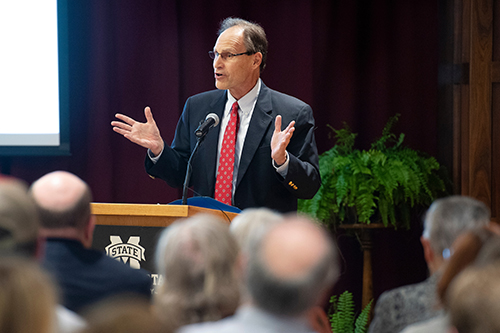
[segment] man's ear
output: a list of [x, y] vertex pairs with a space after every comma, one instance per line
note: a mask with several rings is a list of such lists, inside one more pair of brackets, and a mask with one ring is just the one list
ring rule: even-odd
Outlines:
[[96, 217], [93, 215], [91, 215], [91, 216], [88, 223], [87, 224], [84, 231], [84, 245], [86, 248], [90, 248], [92, 245], [93, 239], [93, 235], [95, 227]]
[[260, 67], [261, 62], [262, 64], [262, 59], [263, 57], [261, 52], [258, 52], [253, 55], [253, 66], [256, 67]]
[[426, 238], [422, 236], [421, 236], [420, 240], [423, 248], [424, 253], [424, 257], [429, 267], [435, 260], [435, 254], [430, 244], [430, 241]]

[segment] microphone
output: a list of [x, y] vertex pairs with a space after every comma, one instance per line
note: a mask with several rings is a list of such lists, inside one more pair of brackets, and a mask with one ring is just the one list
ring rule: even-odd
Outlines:
[[216, 127], [219, 123], [219, 119], [218, 115], [214, 113], [209, 113], [206, 117], [204, 121], [199, 125], [195, 132], [196, 137], [201, 138], [205, 136], [212, 127]]

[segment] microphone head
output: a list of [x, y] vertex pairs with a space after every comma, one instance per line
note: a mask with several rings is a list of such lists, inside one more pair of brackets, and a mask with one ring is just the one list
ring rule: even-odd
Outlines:
[[219, 123], [219, 118], [217, 114], [213, 113], [209, 113], [206, 117], [205, 121], [206, 120], [208, 120], [210, 118], [214, 120], [214, 124], [210, 127], [216, 127]]

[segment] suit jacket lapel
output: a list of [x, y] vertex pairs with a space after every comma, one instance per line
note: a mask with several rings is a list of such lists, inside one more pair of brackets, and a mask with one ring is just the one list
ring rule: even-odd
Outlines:
[[240, 183], [249, 166], [249, 165], [261, 143], [264, 136], [273, 119], [271, 115], [272, 105], [270, 93], [270, 89], [268, 88], [262, 83], [261, 89], [252, 115], [242, 152], [239, 166], [236, 190]]
[[[215, 189], [215, 170], [217, 162], [217, 155], [218, 143], [220, 128], [220, 123], [217, 127], [212, 129], [206, 136], [202, 144], [204, 146], [202, 163], [206, 163], [206, 170], [207, 174], [205, 178], [207, 182], [206, 187], [210, 189], [210, 193], [213, 193]], [[218, 97], [211, 101], [207, 114], [212, 112], [218, 115], [220, 120], [222, 120], [223, 115], [227, 97], [225, 90], [220, 92], [224, 92]]]

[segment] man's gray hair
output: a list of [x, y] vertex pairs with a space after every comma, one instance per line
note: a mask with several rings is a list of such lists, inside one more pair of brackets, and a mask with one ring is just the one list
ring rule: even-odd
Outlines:
[[156, 265], [159, 273], [163, 278], [163, 283], [158, 288], [154, 299], [157, 309], [165, 320], [174, 322], [174, 328], [193, 323], [218, 320], [234, 312], [239, 303], [239, 281], [236, 266], [239, 250], [237, 243], [229, 231], [228, 225], [212, 215], [199, 214], [193, 217], [175, 222], [162, 232], [156, 248]]
[[238, 18], [229, 17], [222, 21], [218, 32], [218, 36], [228, 29], [234, 26], [238, 26], [244, 29], [244, 42], [247, 52], [255, 53], [260, 52], [262, 55], [262, 61], [260, 65], [260, 72], [262, 73], [266, 66], [267, 60], [268, 47], [268, 43], [266, 35], [264, 29], [259, 24], [242, 19]]
[[[269, 234], [275, 229], [280, 227], [287, 228], [290, 222], [285, 222], [279, 224], [272, 228], [260, 239], [254, 240], [249, 257], [246, 280], [247, 287], [253, 300], [257, 306], [269, 312], [277, 315], [292, 316], [300, 315], [315, 305], [322, 294], [331, 288], [338, 277], [339, 270], [336, 247], [324, 229], [317, 225], [316, 226], [320, 231], [325, 245], [322, 257], [317, 260], [316, 264], [299, 277], [282, 277], [276, 275], [264, 257], [263, 248]], [[301, 218], [293, 218], [297, 221], [304, 221], [314, 224], [312, 222], [303, 217]], [[284, 257], [288, 254], [283, 253]]]
[[475, 199], [465, 196], [456, 195], [435, 200], [427, 211], [424, 222], [424, 226], [423, 237], [428, 239], [432, 248], [435, 253], [441, 255], [445, 249], [449, 249], [458, 236], [469, 230], [486, 225], [490, 222], [490, 210], [484, 203]]

